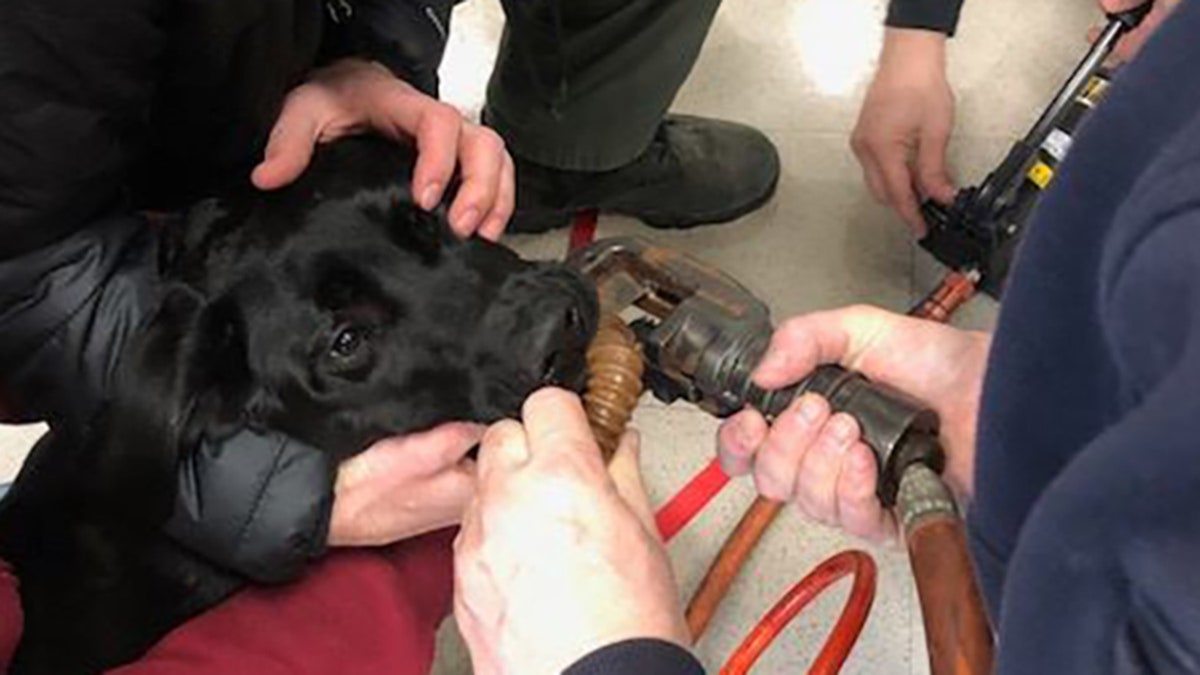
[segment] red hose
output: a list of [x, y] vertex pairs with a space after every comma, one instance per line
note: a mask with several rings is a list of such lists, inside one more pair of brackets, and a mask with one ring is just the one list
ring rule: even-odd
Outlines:
[[[849, 574], [854, 576], [852, 588], [843, 611], [815, 662], [809, 671], [810, 675], [832, 675], [838, 673], [855, 645], [867, 618], [875, 596], [877, 571], [875, 563], [868, 554], [860, 551], [844, 551], [826, 560], [792, 588], [763, 618], [732, 656], [721, 671], [721, 675], [741, 675], [746, 673], [785, 627], [813, 600], [835, 581]], [[656, 520], [662, 540], [669, 541], [701, 511], [727, 484], [729, 479], [714, 459], [656, 513]]]
[[598, 214], [596, 210], [586, 210], [578, 213], [573, 220], [568, 239], [568, 254], [591, 244], [595, 240], [597, 226]]
[[764, 617], [738, 648], [720, 671], [722, 675], [744, 675], [788, 624], [813, 600], [832, 584], [846, 575], [853, 575], [853, 585], [845, 606], [827, 641], [808, 672], [812, 675], [833, 675], [839, 672], [856, 642], [869, 614], [875, 595], [877, 568], [872, 558], [863, 551], [849, 550], [840, 553], [826, 560], [792, 588]]
[[729, 477], [723, 472], [718, 461], [714, 459], [668, 502], [657, 510], [656, 517], [656, 525], [662, 539], [668, 541], [687, 525], [729, 482]]

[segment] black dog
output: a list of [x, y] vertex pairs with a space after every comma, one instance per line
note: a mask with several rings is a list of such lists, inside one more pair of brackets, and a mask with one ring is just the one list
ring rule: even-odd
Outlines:
[[420, 430], [448, 420], [490, 421], [517, 414], [524, 397], [543, 384], [582, 386], [585, 347], [596, 326], [595, 294], [580, 277], [561, 265], [525, 262], [504, 247], [478, 239], [456, 241], [443, 216], [415, 208], [409, 189], [414, 159], [412, 151], [383, 140], [361, 138], [324, 146], [297, 184], [273, 193], [241, 192], [197, 206], [162, 251], [163, 301], [124, 357], [106, 421], [86, 438], [53, 438], [37, 446], [0, 510], [0, 556], [16, 565], [26, 616], [25, 637], [17, 657], [16, 672], [89, 672], [135, 658], [171, 628], [238, 588], [242, 581], [173, 544], [160, 532], [173, 507], [177, 465], [190, 451], [246, 428], [278, 431], [344, 459], [382, 437]]

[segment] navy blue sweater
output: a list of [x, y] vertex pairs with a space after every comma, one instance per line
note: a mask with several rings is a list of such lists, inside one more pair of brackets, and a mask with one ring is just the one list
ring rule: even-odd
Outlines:
[[[1134, 63], [1121, 74], [1112, 94], [1080, 133], [1076, 147], [1030, 227], [1008, 289], [992, 351], [981, 414], [974, 501], [968, 513], [973, 551], [990, 608], [999, 626], [999, 674], [1200, 673], [1200, 2], [1185, 2]], [[573, 673], [692, 673], [699, 667], [680, 649], [649, 642], [618, 645], [581, 662]]]
[[1200, 672], [1200, 2], [1182, 2], [1174, 17], [1120, 77], [1111, 96], [1084, 128], [1058, 182], [1045, 199], [1023, 245], [1005, 301], [991, 357], [981, 413], [974, 502], [969, 514], [973, 551], [991, 610], [999, 619], [1000, 673]]

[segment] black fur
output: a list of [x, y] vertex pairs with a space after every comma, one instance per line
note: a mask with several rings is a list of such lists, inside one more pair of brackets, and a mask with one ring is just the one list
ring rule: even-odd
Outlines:
[[183, 455], [245, 428], [280, 431], [343, 459], [381, 438], [456, 419], [486, 422], [517, 414], [523, 397], [546, 382], [582, 387], [584, 347], [594, 331], [596, 307], [593, 293], [579, 277], [560, 265], [528, 263], [504, 247], [475, 238], [460, 243], [449, 231], [442, 212], [429, 214], [414, 206], [410, 192], [413, 152], [386, 141], [365, 138], [344, 141], [319, 149], [309, 170], [292, 186], [269, 194], [246, 190], [200, 204], [162, 245], [163, 301], [122, 358], [112, 404], [95, 432], [46, 439], [35, 449], [0, 511], [0, 556], [16, 565], [28, 621], [14, 672], [85, 672], [133, 659], [169, 629], [237, 587], [242, 581], [174, 545], [160, 532], [174, 505], [177, 466]]

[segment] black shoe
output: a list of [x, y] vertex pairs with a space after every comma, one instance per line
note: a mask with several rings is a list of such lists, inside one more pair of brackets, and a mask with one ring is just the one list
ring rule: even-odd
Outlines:
[[593, 209], [635, 217], [656, 228], [684, 228], [730, 221], [759, 208], [772, 196], [780, 173], [780, 161], [775, 147], [760, 131], [740, 124], [683, 115], [667, 115], [648, 148], [633, 162], [612, 171], [586, 172], [558, 170], [514, 157], [516, 165], [517, 205], [507, 230], [513, 233], [539, 233], [568, 226], [578, 210]]

